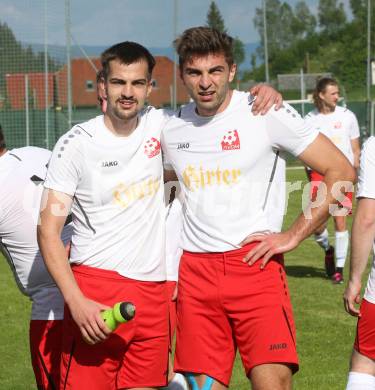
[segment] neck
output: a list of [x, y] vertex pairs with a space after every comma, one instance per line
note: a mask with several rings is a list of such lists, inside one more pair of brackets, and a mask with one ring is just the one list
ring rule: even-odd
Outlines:
[[233, 90], [228, 90], [223, 101], [221, 102], [219, 106], [211, 109], [203, 109], [196, 106], [196, 110], [199, 115], [204, 116], [213, 116], [222, 112], [229, 106], [233, 92]]
[[324, 104], [321, 108], [320, 113], [325, 114], [329, 114], [335, 111], [335, 106], [331, 106]]
[[130, 136], [137, 127], [138, 123], [138, 115], [132, 118], [124, 120], [125, 119], [119, 119], [107, 114], [104, 115], [104, 122], [106, 126], [113, 134], [117, 136], [124, 137]]
[[5, 147], [4, 149], [0, 149], [0, 157], [4, 155], [7, 151], [7, 150]]

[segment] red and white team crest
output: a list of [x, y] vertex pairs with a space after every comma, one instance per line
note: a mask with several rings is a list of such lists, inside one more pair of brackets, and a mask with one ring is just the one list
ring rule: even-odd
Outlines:
[[225, 134], [221, 143], [222, 149], [223, 150], [233, 150], [240, 149], [240, 141], [237, 130], [230, 130]]
[[146, 142], [144, 146], [144, 153], [148, 156], [146, 157], [151, 158], [157, 156], [160, 152], [161, 148], [160, 143], [156, 138], [153, 137], [147, 141]]
[[341, 122], [337, 122], [334, 124], [334, 128], [337, 129], [341, 128], [342, 127], [342, 123]]

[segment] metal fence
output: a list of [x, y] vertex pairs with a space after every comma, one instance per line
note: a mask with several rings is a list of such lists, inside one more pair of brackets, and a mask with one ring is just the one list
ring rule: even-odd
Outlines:
[[[70, 11], [70, 0], [12, 0], [14, 7], [22, 8], [22, 16], [3, 9], [0, 15], [0, 123], [3, 128], [9, 148], [33, 145], [51, 149], [60, 135], [67, 131], [75, 123], [86, 120], [100, 112], [95, 103], [85, 106], [76, 107], [72, 102], [71, 46], [72, 36], [70, 29], [71, 20]], [[365, 102], [347, 102], [347, 106], [357, 115], [364, 139], [368, 137], [370, 130], [366, 126], [366, 115], [367, 111]], [[293, 105], [302, 113], [307, 113], [313, 106], [306, 104], [302, 105], [297, 103]], [[95, 65], [82, 49], [80, 55], [89, 66], [95, 68]], [[372, 129], [374, 125], [374, 104], [372, 104]], [[23, 23], [15, 23], [15, 18], [24, 18]], [[80, 48], [79, 42], [73, 40], [75, 48]], [[93, 94], [96, 94], [95, 85], [91, 85]]]

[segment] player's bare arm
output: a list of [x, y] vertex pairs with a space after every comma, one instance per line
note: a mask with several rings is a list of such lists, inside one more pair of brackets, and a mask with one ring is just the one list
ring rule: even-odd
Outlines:
[[45, 189], [43, 194], [41, 207], [40, 220], [38, 227], [38, 242], [47, 267], [51, 275], [61, 291], [65, 301], [69, 307], [73, 318], [80, 330], [85, 341], [92, 345], [106, 339], [111, 332], [107, 327], [100, 316], [100, 312], [108, 307], [88, 299], [83, 295], [76, 282], [69, 264], [66, 250], [60, 236], [72, 203], [72, 199], [69, 195], [56, 191]]
[[360, 158], [360, 145], [359, 138], [356, 138], [351, 140], [351, 146], [353, 153], [354, 160], [353, 164], [355, 169], [357, 169], [359, 168]]
[[356, 305], [360, 304], [361, 280], [367, 264], [369, 255], [371, 251], [375, 235], [375, 199], [361, 198], [358, 202], [352, 228], [350, 267], [349, 280], [343, 297], [345, 310], [353, 316], [359, 316], [360, 312]]
[[[283, 253], [293, 250], [304, 239], [312, 234], [329, 216], [329, 206], [333, 204], [337, 204], [340, 199], [336, 199], [338, 194], [332, 191], [337, 182], [353, 183], [356, 179], [356, 175], [353, 167], [347, 159], [333, 144], [328, 138], [320, 133], [316, 138], [298, 157], [304, 164], [309, 166], [314, 170], [324, 175], [324, 180], [327, 190], [327, 195], [319, 206], [315, 207], [310, 203], [307, 209], [301, 213], [290, 228], [284, 232], [267, 235], [253, 235], [246, 238], [240, 245], [244, 245], [251, 242], [260, 241], [259, 245], [255, 247], [245, 256], [244, 261], [251, 265], [255, 263], [258, 259], [263, 258], [261, 265], [262, 269], [272, 256], [279, 253]], [[309, 218], [305, 217], [308, 213]]]
[[266, 84], [261, 83], [252, 87], [249, 92], [253, 95], [257, 97], [252, 106], [252, 111], [254, 115], [260, 114], [262, 115], [266, 114], [273, 105], [275, 105], [275, 111], [282, 107], [283, 100], [282, 95], [272, 87]]

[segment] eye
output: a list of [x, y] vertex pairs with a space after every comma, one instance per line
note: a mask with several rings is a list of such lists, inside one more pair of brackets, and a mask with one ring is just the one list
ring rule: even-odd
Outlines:
[[196, 76], [200, 74], [200, 72], [196, 70], [192, 69], [188, 69], [184, 72], [188, 75], [192, 75]]
[[116, 85], [123, 85], [126, 83], [122, 80], [118, 79], [111, 79], [110, 82], [111, 84]]

